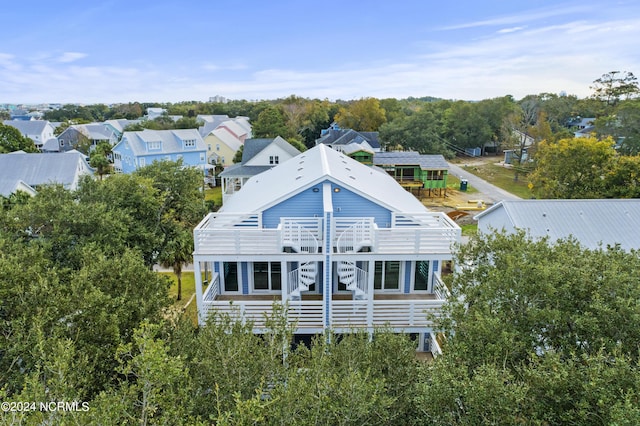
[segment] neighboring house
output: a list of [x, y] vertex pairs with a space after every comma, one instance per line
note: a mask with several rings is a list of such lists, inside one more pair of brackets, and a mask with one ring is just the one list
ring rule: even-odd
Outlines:
[[[65, 152], [76, 149], [85, 145], [88, 147], [89, 151], [93, 150], [100, 142], [107, 142], [112, 146], [116, 144], [118, 140], [117, 134], [111, 127], [101, 123], [92, 123], [88, 124], [72, 125], [66, 129], [57, 137], [58, 143], [58, 152]], [[47, 143], [43, 148], [43, 151], [51, 152], [55, 152], [55, 149]]]
[[251, 138], [252, 130], [247, 117], [241, 116], [230, 118], [226, 115], [198, 115], [197, 120], [205, 124], [198, 129], [207, 146], [207, 163], [220, 165], [224, 167], [232, 165], [235, 154], [242, 145], [246, 139]]
[[[214, 312], [251, 320], [255, 334], [266, 332], [265, 314], [271, 314], [274, 304], [283, 304], [289, 324], [295, 324], [295, 333], [299, 335], [317, 334], [327, 330], [337, 333], [346, 333], [356, 330], [372, 332], [378, 328], [420, 335], [420, 349], [431, 350], [433, 321], [428, 314], [438, 314], [446, 299], [447, 290], [440, 277], [443, 262], [452, 260], [452, 248], [460, 240], [460, 228], [443, 213], [430, 211], [386, 173], [364, 165], [322, 144], [252, 178], [218, 212], [207, 215], [194, 231], [195, 250], [193, 258], [195, 271], [198, 318], [200, 325]], [[205, 293], [202, 279], [204, 271], [212, 272]]]
[[504, 149], [504, 164], [523, 163], [529, 160], [529, 149], [535, 144], [535, 139], [530, 135], [519, 130], [513, 130], [514, 142], [515, 148], [508, 149]]
[[146, 111], [147, 113], [145, 117], [146, 119], [151, 120], [152, 120], [161, 116], [167, 113], [167, 110], [162, 108], [156, 107], [148, 107]]
[[16, 152], [7, 154], [0, 154], [0, 180], [11, 180], [18, 186], [20, 181], [36, 190], [39, 186], [53, 184], [62, 184], [66, 189], [73, 190], [77, 189], [81, 177], [85, 175], [93, 175], [93, 170], [82, 153], [74, 151], [61, 154], [53, 155], [53, 154]]
[[431, 190], [438, 190], [438, 194], [442, 196], [442, 189], [446, 193], [448, 170], [448, 163], [442, 155], [423, 155], [413, 151], [393, 151], [391, 152], [379, 152], [374, 154], [373, 161], [373, 165], [383, 169], [398, 182], [402, 186], [409, 189], [413, 188], [428, 189], [431, 195]]
[[222, 181], [223, 204], [232, 195], [242, 188], [249, 178], [272, 168], [300, 154], [300, 151], [294, 147], [283, 138], [279, 136], [273, 139], [249, 139], [245, 141], [242, 153], [242, 162], [228, 167], [220, 174]]
[[204, 142], [207, 148], [207, 163], [212, 165], [216, 164], [225, 167], [229, 166], [233, 164], [233, 159], [236, 153], [244, 143], [226, 128], [218, 127], [203, 135]]
[[524, 230], [533, 238], [548, 237], [551, 242], [572, 237], [589, 249], [618, 245], [625, 250], [640, 249], [640, 199], [595, 199], [563, 200], [525, 200], [503, 201], [475, 216], [478, 221], [478, 231], [484, 233], [499, 231], [510, 233]]
[[335, 150], [342, 152], [345, 146], [352, 144], [356, 144], [361, 145], [365, 148], [378, 152], [380, 151], [380, 143], [378, 137], [378, 132], [360, 132], [349, 129], [340, 129], [334, 126], [321, 132], [321, 137], [316, 140], [315, 144], [317, 145], [321, 144], [326, 145]]
[[41, 120], [32, 120], [28, 121], [18, 120], [5, 120], [4, 125], [11, 126], [19, 130], [22, 135], [32, 140], [37, 148], [41, 150], [45, 142], [55, 138], [54, 132], [55, 128], [49, 121]]
[[36, 190], [32, 187], [23, 181], [19, 179], [8, 178], [0, 177], [0, 196], [8, 198], [10, 195], [20, 191], [24, 192], [32, 196], [36, 195]]
[[204, 126], [209, 125], [214, 125], [208, 130], [210, 131], [214, 129], [224, 121], [229, 120], [229, 116], [225, 114], [219, 115], [196, 115], [196, 121]]
[[225, 128], [230, 132], [239, 140], [243, 143], [246, 139], [250, 138], [251, 133], [250, 128], [248, 131], [245, 124], [238, 122], [234, 119], [230, 119], [223, 122], [217, 128]]
[[122, 135], [127, 127], [131, 125], [137, 124], [141, 122], [141, 120], [116, 119], [115, 119], [113, 120], [108, 120], [104, 122], [104, 125], [112, 131], [113, 131], [118, 141], [121, 139]]
[[136, 170], [157, 161], [176, 161], [181, 158], [185, 165], [199, 168], [203, 170], [207, 169], [206, 160], [206, 148], [204, 142], [196, 129], [160, 130], [146, 129], [142, 131], [124, 133], [121, 140], [113, 147], [114, 169], [117, 173], [131, 173]]

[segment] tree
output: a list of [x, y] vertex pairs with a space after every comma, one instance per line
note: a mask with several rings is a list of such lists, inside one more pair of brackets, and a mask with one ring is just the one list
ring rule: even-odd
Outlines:
[[[184, 167], [181, 160], [175, 162], [167, 161], [155, 162], [136, 171], [136, 175], [151, 179], [162, 201], [161, 209], [157, 212], [159, 218], [158, 225], [163, 238], [157, 252], [159, 260], [166, 265], [171, 265], [180, 283], [182, 266], [190, 261], [193, 244], [193, 229], [204, 217], [206, 210], [202, 191], [203, 181], [202, 171], [196, 168]], [[181, 284], [179, 287], [178, 300], [181, 300]]]
[[334, 119], [342, 128], [351, 129], [358, 131], [378, 131], [379, 127], [387, 121], [385, 111], [381, 106], [379, 100], [375, 98], [363, 98], [349, 104], [348, 106], [340, 108]]
[[640, 198], [640, 156], [619, 156], [614, 159], [613, 163], [604, 180], [605, 191], [606, 197], [619, 198]]
[[38, 151], [33, 141], [29, 138], [22, 135], [19, 130], [14, 127], [0, 123], [0, 153], [6, 153], [20, 150], [33, 153]]
[[583, 424], [609, 424], [617, 418], [637, 419], [637, 410], [622, 414], [629, 397], [634, 401], [640, 393], [639, 366], [640, 306], [637, 302], [640, 292], [636, 271], [640, 264], [640, 252], [623, 252], [617, 247], [588, 250], [571, 240], [529, 239], [523, 231], [510, 235], [497, 233], [479, 236], [460, 248], [455, 260], [458, 265], [466, 265], [457, 271], [451, 284], [452, 296], [440, 324], [447, 337], [444, 341], [443, 354], [425, 374], [423, 391], [417, 395], [435, 397], [435, 403], [422, 405], [428, 420], [434, 419], [441, 424], [515, 424], [525, 421], [532, 424], [560, 424], [571, 421]]
[[635, 97], [640, 93], [640, 89], [638, 86], [637, 78], [630, 72], [613, 71], [603, 74], [600, 78], [595, 79], [591, 88], [594, 92], [593, 97], [603, 102], [610, 107], [615, 107], [621, 100], [628, 99]]
[[612, 140], [608, 139], [600, 141], [594, 138], [570, 138], [560, 140], [554, 143], [544, 141], [539, 144], [535, 160], [535, 168], [530, 177], [533, 192], [540, 198], [601, 198], [606, 196], [604, 189], [604, 179], [611, 165], [611, 162], [615, 155], [614, 144]]
[[257, 120], [253, 125], [252, 129], [255, 137], [264, 138], [274, 138], [279, 136], [286, 138], [291, 135], [290, 134], [286, 118], [281, 107], [270, 105], [259, 114]]
[[478, 107], [468, 102], [458, 101], [452, 104], [447, 110], [444, 117], [445, 137], [450, 143], [459, 149], [482, 147], [488, 142], [492, 141], [492, 129], [480, 113]]
[[429, 103], [424, 105], [417, 111], [404, 119], [397, 119], [392, 122], [383, 124], [380, 128], [380, 139], [385, 145], [387, 149], [398, 149], [415, 150], [422, 154], [441, 154], [449, 158], [453, 157], [454, 153], [448, 146], [446, 142], [442, 137], [445, 105], [438, 103]]
[[112, 146], [107, 142], [104, 141], [99, 143], [96, 147], [90, 154], [90, 165], [95, 169], [99, 176], [101, 181], [105, 174], [109, 174], [111, 168], [111, 164], [108, 157], [111, 153]]

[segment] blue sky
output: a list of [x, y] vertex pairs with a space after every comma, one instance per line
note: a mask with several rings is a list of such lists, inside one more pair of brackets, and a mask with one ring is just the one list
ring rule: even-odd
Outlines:
[[564, 92], [582, 97], [590, 96], [592, 81], [611, 70], [630, 71], [640, 77], [640, 3], [636, 0], [607, 1], [493, 0], [489, 1], [367, 0], [250, 0], [238, 1], [192, 0], [104, 0], [98, 3], [76, 0], [36, 0], [8, 3], [0, 13], [0, 103], [78, 102], [85, 103], [205, 101], [216, 94], [232, 99], [273, 99], [292, 95], [322, 99], [397, 98], [433, 96], [451, 99], [477, 100], [507, 95], [520, 99], [528, 94]]

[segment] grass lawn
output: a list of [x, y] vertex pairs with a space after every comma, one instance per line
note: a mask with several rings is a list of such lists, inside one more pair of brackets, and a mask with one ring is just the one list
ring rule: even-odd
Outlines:
[[[451, 189], [458, 190], [460, 189], [460, 179], [456, 176], [449, 174], [447, 177], [447, 189]], [[477, 189], [473, 188], [472, 186], [468, 185], [467, 188], [466, 193], [471, 193], [469, 194], [478, 193]]]
[[[176, 300], [177, 296], [177, 278], [173, 272], [158, 272], [161, 274], [165, 275], [171, 280], [172, 284], [169, 290], [169, 295], [173, 302], [173, 307], [178, 310], [182, 311], [191, 298], [195, 293], [195, 283], [194, 272], [190, 271], [186, 271], [182, 273], [182, 298], [180, 301]], [[184, 312], [184, 315], [191, 319], [193, 321], [194, 325], [197, 324], [197, 305], [194, 298]]]
[[214, 202], [216, 207], [218, 208], [223, 205], [222, 204], [222, 188], [221, 186], [217, 186], [212, 188], [208, 187], [205, 188], [205, 201], [212, 201]]
[[177, 278], [173, 272], [157, 272], [166, 276], [171, 280], [172, 284], [169, 290], [169, 294], [170, 298], [176, 302], [176, 306], [180, 306], [182, 307], [187, 303], [189, 299], [195, 292], [195, 284], [194, 273], [191, 271], [186, 271], [182, 273], [182, 300], [178, 301], [176, 300], [177, 296]]
[[478, 227], [477, 223], [469, 223], [471, 224], [466, 224], [460, 225], [461, 229], [461, 232], [463, 236], [468, 236], [470, 237], [476, 235]]
[[532, 194], [528, 187], [528, 180], [527, 176], [521, 173], [519, 174], [518, 181], [514, 181], [514, 171], [513, 169], [500, 166], [493, 164], [486, 164], [482, 165], [477, 165], [466, 167], [465, 170], [475, 175], [480, 177], [496, 186], [524, 199], [528, 199], [532, 197]]

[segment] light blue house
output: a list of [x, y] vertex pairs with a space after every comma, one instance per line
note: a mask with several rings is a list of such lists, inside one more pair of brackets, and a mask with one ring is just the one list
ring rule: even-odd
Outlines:
[[[295, 327], [296, 334], [315, 334], [328, 329], [341, 334], [356, 329], [372, 332], [379, 327], [387, 327], [396, 332], [420, 335], [420, 348], [433, 351], [432, 314], [438, 315], [446, 298], [447, 290], [440, 277], [444, 262], [451, 260], [453, 247], [460, 239], [460, 228], [443, 213], [430, 211], [384, 171], [364, 165], [322, 144], [250, 178], [236, 194], [229, 198], [218, 212], [208, 214], [194, 231], [194, 259], [198, 313], [201, 324], [213, 312], [235, 315], [252, 321], [255, 333], [265, 332], [265, 314], [271, 312], [274, 302], [287, 306], [287, 318]], [[204, 284], [202, 277], [204, 271], [213, 271]]]
[[185, 165], [199, 168], [204, 171], [206, 167], [206, 147], [197, 129], [161, 130], [152, 130], [146, 129], [142, 131], [130, 132], [124, 132], [121, 140], [112, 148], [115, 173], [130, 173], [155, 161], [177, 161], [181, 158]]

